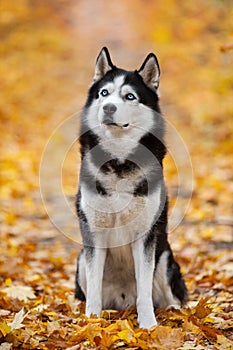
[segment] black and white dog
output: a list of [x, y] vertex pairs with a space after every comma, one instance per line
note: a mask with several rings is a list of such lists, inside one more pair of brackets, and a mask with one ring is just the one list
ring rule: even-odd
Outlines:
[[132, 306], [137, 306], [139, 326], [147, 328], [157, 324], [154, 313], [154, 307], [180, 306], [185, 303], [187, 296], [186, 288], [177, 263], [174, 258], [167, 239], [167, 214], [168, 204], [164, 180], [162, 163], [166, 150], [164, 143], [164, 121], [159, 108], [157, 91], [159, 84], [160, 70], [156, 56], [152, 53], [147, 56], [140, 69], [135, 71], [126, 71], [113, 65], [107, 48], [103, 48], [97, 59], [94, 77], [82, 115], [80, 140], [82, 161], [81, 166], [79, 191], [77, 197], [77, 209], [83, 241], [83, 249], [79, 257], [76, 279], [76, 298], [86, 302], [86, 315], [100, 314], [102, 309], [126, 309]]

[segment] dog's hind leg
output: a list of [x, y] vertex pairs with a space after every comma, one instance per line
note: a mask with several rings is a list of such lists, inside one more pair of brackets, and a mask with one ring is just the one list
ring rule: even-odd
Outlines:
[[137, 308], [139, 324], [139, 327], [145, 328], [149, 328], [157, 324], [157, 322], [154, 314], [154, 310], [152, 296], [152, 292], [153, 278], [155, 262], [155, 256], [153, 247], [145, 252], [145, 248], [143, 239], [139, 239], [132, 243], [132, 249], [134, 261], [137, 290]]
[[179, 266], [174, 259], [173, 255], [170, 249], [163, 251], [160, 257], [155, 271], [153, 286], [153, 296], [154, 304], [158, 306], [167, 308], [172, 307], [178, 308], [186, 302], [187, 296], [187, 292], [185, 284], [181, 274]]
[[102, 310], [102, 294], [103, 274], [106, 256], [106, 249], [100, 248], [90, 248], [85, 251], [84, 247], [86, 263], [86, 280], [87, 284], [86, 299], [86, 314], [89, 318], [91, 314], [95, 314], [99, 317]]

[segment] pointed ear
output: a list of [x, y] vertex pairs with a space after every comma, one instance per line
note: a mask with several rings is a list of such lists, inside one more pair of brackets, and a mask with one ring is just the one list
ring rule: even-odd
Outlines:
[[153, 53], [150, 53], [146, 58], [138, 72], [141, 76], [145, 84], [149, 86], [150, 88], [157, 89], [159, 85], [160, 70], [157, 58]]
[[105, 47], [103, 47], [98, 56], [96, 62], [94, 77], [93, 82], [95, 82], [99, 80], [109, 71], [114, 67], [111, 61], [110, 55], [108, 49]]

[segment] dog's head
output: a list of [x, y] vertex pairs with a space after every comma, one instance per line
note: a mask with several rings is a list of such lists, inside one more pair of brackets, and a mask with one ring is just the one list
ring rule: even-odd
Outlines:
[[160, 71], [158, 61], [155, 55], [151, 53], [148, 55], [139, 69], [134, 71], [129, 71], [116, 67], [112, 62], [108, 50], [105, 46], [100, 52], [97, 58], [93, 82], [90, 88], [87, 101], [85, 107], [85, 119], [89, 128], [94, 131], [101, 139], [108, 139], [113, 138], [122, 139], [133, 139], [137, 142], [145, 134], [154, 128], [160, 118], [160, 111], [158, 103], [158, 95], [157, 91], [159, 84]]

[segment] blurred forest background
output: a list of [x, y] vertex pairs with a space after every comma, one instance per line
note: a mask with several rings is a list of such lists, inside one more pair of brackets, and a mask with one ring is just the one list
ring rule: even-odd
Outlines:
[[[199, 0], [195, 1], [163, 0], [113, 0], [109, 2], [101, 0], [92, 1], [78, 0], [28, 0], [12, 1], [2, 0], [0, 4], [0, 54], [1, 93], [0, 97], [1, 169], [0, 188], [1, 212], [0, 277], [0, 341], [0, 349], [10, 349], [23, 344], [24, 348], [51, 349], [62, 349], [74, 345], [105, 348], [129, 347], [163, 349], [190, 348], [195, 345], [199, 349], [230, 349], [232, 345], [232, 273], [233, 267], [232, 254], [233, 143], [233, 5], [231, 0]], [[169, 313], [163, 312], [160, 321], [164, 333], [169, 327], [178, 332], [171, 335], [180, 342], [167, 345], [168, 335], [161, 340], [158, 330], [155, 336], [135, 333], [136, 318], [134, 314], [112, 314], [123, 323], [112, 323], [117, 327], [104, 331], [110, 321], [102, 319], [98, 325], [85, 320], [72, 324], [70, 320], [79, 315], [80, 310], [72, 300], [76, 258], [80, 246], [63, 236], [50, 222], [42, 203], [39, 187], [39, 167], [44, 147], [57, 126], [72, 115], [77, 114], [77, 134], [78, 130], [78, 116], [85, 101], [88, 87], [92, 80], [95, 60], [102, 46], [108, 46], [114, 63], [120, 67], [128, 69], [139, 68], [147, 53], [154, 52], [158, 57], [161, 69], [161, 108], [166, 119], [173, 125], [184, 140], [192, 161], [194, 186], [190, 205], [183, 221], [170, 236], [170, 241], [181, 265], [190, 294], [190, 313], [182, 314], [183, 324], [178, 312]], [[78, 179], [78, 146], [74, 144], [69, 151], [63, 165], [62, 172], [63, 189], [68, 198], [75, 195]], [[168, 154], [165, 164], [166, 179], [172, 208], [176, 200], [178, 173], [172, 157]], [[184, 183], [180, 194], [184, 201], [191, 191]], [[18, 327], [11, 323], [23, 306], [27, 316], [21, 311]], [[51, 198], [56, 197], [52, 190], [53, 178], [48, 178], [48, 184], [51, 180]]]

